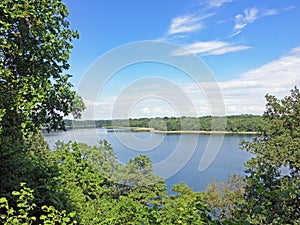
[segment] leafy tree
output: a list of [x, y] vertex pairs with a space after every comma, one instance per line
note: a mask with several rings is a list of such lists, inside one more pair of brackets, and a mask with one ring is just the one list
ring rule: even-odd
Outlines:
[[233, 223], [236, 221], [236, 218], [239, 214], [239, 206], [244, 203], [245, 183], [243, 177], [236, 175], [230, 175], [227, 181], [223, 182], [212, 181], [209, 185], [208, 183], [206, 190], [204, 192], [204, 200], [208, 205], [209, 211], [212, 212], [213, 216], [216, 220], [220, 221], [225, 224], [230, 222]]
[[151, 161], [149, 157], [140, 155], [131, 160], [126, 164], [125, 169], [126, 172], [121, 175], [118, 180], [120, 185], [118, 189], [123, 195], [127, 195], [129, 197], [146, 206], [157, 207], [162, 207], [162, 199], [167, 196], [166, 187], [165, 181], [162, 178], [155, 175]]
[[71, 48], [71, 40], [78, 37], [78, 33], [68, 28], [69, 24], [66, 18], [68, 14], [68, 10], [61, 0], [45, 1], [26, 0], [22, 1], [17, 0], [3, 0], [0, 4], [0, 70], [0, 83], [1, 121], [2, 135], [20, 135], [20, 131], [33, 130], [39, 129], [42, 124], [49, 129], [64, 129], [63, 116], [70, 114], [72, 111], [72, 103], [76, 92], [70, 90], [72, 84], [68, 81], [71, 75], [62, 75], [63, 71], [69, 69], [68, 61]]
[[25, 183], [21, 183], [21, 190], [12, 192], [12, 195], [17, 197], [17, 205], [15, 208], [10, 206], [7, 199], [3, 197], [0, 200], [0, 220], [1, 224], [8, 225], [15, 224], [13, 225], [33, 224], [37, 224], [41, 222], [45, 224], [53, 225], [58, 224], [66, 225], [71, 224], [76, 224], [77, 222], [71, 218], [75, 216], [73, 212], [68, 214], [64, 211], [60, 211], [56, 210], [53, 206], [47, 206], [45, 205], [40, 208], [43, 212], [40, 217], [36, 217], [32, 215], [33, 211], [38, 207], [32, 202], [34, 198], [33, 190], [27, 187]]
[[268, 121], [270, 128], [265, 134], [251, 142], [243, 142], [242, 147], [256, 156], [246, 163], [246, 170], [247, 174], [246, 183], [246, 204], [244, 206], [244, 217], [252, 224], [300, 224], [300, 128], [300, 96], [299, 89], [296, 87], [291, 90], [291, 95], [280, 100], [271, 95], [266, 95], [267, 104], [264, 118]]
[[[154, 175], [153, 169], [149, 158], [142, 156], [137, 157], [124, 165], [118, 163], [110, 145], [105, 141], [100, 141], [98, 146], [91, 146], [81, 143], [67, 143], [57, 142], [52, 156], [53, 163], [58, 165], [60, 175], [56, 178], [59, 182], [58, 189], [68, 197], [67, 201], [63, 207], [69, 211], [76, 211], [77, 220], [82, 224], [128, 224], [133, 221], [138, 221], [142, 213], [145, 219], [150, 206], [161, 206], [160, 199], [166, 195], [165, 183]], [[137, 211], [141, 214], [136, 215]]]
[[[59, 183], [57, 187], [60, 192], [67, 196], [66, 202], [62, 202], [63, 208], [69, 211], [76, 211], [77, 213], [78, 220], [87, 219], [85, 215], [88, 211], [93, 209], [93, 207], [87, 207], [88, 205], [92, 205], [93, 200], [97, 199], [110, 190], [105, 188], [106, 180], [102, 173], [96, 170], [87, 158], [90, 151], [94, 151], [94, 159], [89, 160], [95, 160], [95, 154], [98, 158], [98, 162], [104, 161], [105, 156], [101, 148], [87, 145], [85, 144], [80, 144], [69, 142], [70, 143], [57, 142], [52, 157], [53, 163], [58, 165], [59, 175], [56, 179], [58, 179]], [[91, 215], [92, 211], [87, 214]], [[83, 152], [86, 150], [87, 153]]]
[[153, 224], [202, 224], [218, 224], [213, 221], [209, 214], [208, 208], [203, 199], [203, 194], [198, 192], [194, 192], [185, 184], [181, 183], [173, 186], [172, 191], [175, 193], [166, 199], [164, 204], [160, 210], [152, 212], [153, 220]]
[[[72, 85], [69, 81], [70, 75], [62, 73], [69, 68], [68, 61], [73, 39], [78, 37], [78, 33], [70, 29], [67, 19], [68, 10], [61, 0], [46, 1], [24, 0], [2, 0], [0, 4], [0, 169], [0, 193], [6, 195], [16, 188], [22, 180], [33, 186], [38, 179], [42, 180], [42, 169], [48, 166], [40, 160], [44, 157], [37, 153], [32, 153], [33, 144], [30, 148], [28, 143], [33, 131], [36, 135], [43, 125], [48, 129], [64, 129], [63, 117], [71, 113], [73, 108], [75, 115], [80, 115], [82, 108], [82, 99], [76, 97], [74, 103], [75, 92], [71, 90]], [[39, 152], [43, 147], [35, 149]]]
[[0, 183], [0, 194], [7, 197], [8, 200], [11, 200], [10, 194], [13, 190], [17, 190], [21, 182], [26, 182], [28, 187], [34, 188], [37, 195], [35, 199], [35, 204], [53, 204], [57, 206], [54, 202], [57, 197], [53, 190], [56, 182], [53, 178], [57, 176], [57, 169], [56, 165], [50, 163], [49, 159], [51, 152], [47, 142], [44, 139], [43, 135], [39, 133], [34, 134], [30, 133], [23, 140], [24, 144], [18, 146], [18, 142], [11, 144], [17, 144], [12, 148], [19, 148], [23, 151], [16, 151], [14, 154], [14, 149], [8, 152], [1, 152], [0, 156], [4, 156], [1, 162], [2, 166], [0, 172], [1, 176]]

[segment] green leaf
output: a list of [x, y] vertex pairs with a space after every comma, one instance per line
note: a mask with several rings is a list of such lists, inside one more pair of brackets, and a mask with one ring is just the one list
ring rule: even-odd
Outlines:
[[0, 200], [0, 204], [5, 203], [7, 203], [7, 199], [5, 197], [1, 197]]

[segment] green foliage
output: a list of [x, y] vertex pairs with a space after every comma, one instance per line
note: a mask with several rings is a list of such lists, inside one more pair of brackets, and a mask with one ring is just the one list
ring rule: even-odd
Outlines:
[[268, 129], [268, 124], [264, 119], [262, 116], [252, 115], [245, 114], [241, 115], [227, 116], [227, 124], [226, 129], [227, 131], [236, 132], [262, 132], [260, 133], [266, 132], [264, 131]]
[[71, 40], [78, 37], [78, 33], [70, 29], [67, 19], [68, 10], [61, 0], [45, 1], [23, 0], [2, 0], [0, 4], [0, 169], [0, 194], [11, 200], [10, 193], [18, 188], [19, 182], [26, 182], [30, 188], [34, 187], [37, 195], [34, 202], [39, 206], [44, 203], [59, 204], [59, 194], [54, 188], [57, 171], [55, 166], [47, 161], [50, 154], [48, 146], [39, 133], [41, 126], [51, 129], [64, 129], [63, 116], [70, 114], [74, 108], [76, 115], [80, 115], [83, 106], [80, 97], [75, 98], [75, 92], [71, 90], [72, 85], [69, 81], [70, 76], [62, 73], [69, 68], [68, 59], [72, 48]]
[[226, 182], [221, 182], [213, 181], [209, 184], [204, 192], [204, 201], [208, 204], [209, 210], [213, 215], [214, 218], [221, 222], [225, 224], [230, 222], [234, 223], [239, 216], [239, 206], [244, 203], [245, 185], [245, 181], [244, 183], [243, 177], [236, 175], [231, 175]]
[[[68, 202], [64, 202], [64, 207], [69, 211], [76, 210], [78, 213], [79, 218], [84, 211], [87, 204], [90, 204], [90, 200], [92, 200], [99, 197], [107, 191], [104, 187], [105, 185], [105, 179], [103, 175], [100, 171], [98, 172], [91, 162], [87, 160], [89, 156], [94, 157], [89, 160], [99, 161], [97, 162], [100, 163], [104, 160], [105, 154], [101, 148], [93, 146], [89, 147], [88, 145], [84, 144], [71, 143], [71, 142], [65, 144], [61, 142], [58, 142], [53, 153], [52, 158], [53, 162], [58, 165], [59, 171], [59, 184], [58, 189], [68, 197]], [[102, 171], [106, 171], [106, 168], [99, 167]], [[92, 152], [92, 154], [88, 153]]]
[[181, 183], [173, 186], [172, 191], [175, 193], [166, 199], [165, 203], [161, 209], [158, 213], [155, 218], [156, 220], [154, 224], [215, 224], [209, 215], [208, 207], [204, 202], [202, 193], [193, 192], [187, 185]]
[[75, 212], [72, 212], [67, 214], [65, 210], [61, 211], [61, 212], [57, 210], [52, 206], [42, 206], [42, 210], [46, 213], [40, 216], [40, 220], [43, 221], [43, 224], [48, 225], [54, 225], [59, 224], [64, 225], [73, 224], [77, 224], [77, 221], [72, 219], [75, 215]]
[[72, 114], [75, 119], [80, 119], [82, 115], [82, 110], [83, 112], [86, 108], [84, 103], [82, 97], [77, 94], [74, 97], [74, 98], [72, 102]]
[[3, 0], [0, 4], [0, 84], [1, 119], [0, 126], [2, 129], [2, 135], [21, 135], [17, 132], [21, 130], [24, 132], [38, 130], [41, 125], [45, 126], [49, 129], [63, 129], [63, 116], [67, 115], [72, 112], [72, 104], [75, 92], [70, 90], [71, 85], [68, 80], [71, 75], [62, 75], [63, 71], [69, 68], [68, 62], [70, 51], [72, 47], [71, 40], [78, 37], [78, 33], [70, 29], [68, 21], [66, 20], [68, 13], [66, 6], [60, 0], [48, 1], [41, 1], [27, 0], [23, 1], [7, 0]]
[[24, 140], [23, 146], [16, 145], [15, 148], [22, 148], [24, 150], [18, 154], [14, 154], [14, 152], [3, 159], [1, 163], [3, 166], [0, 171], [1, 178], [0, 181], [0, 195], [5, 196], [10, 201], [14, 201], [10, 193], [15, 190], [17, 190], [21, 182], [26, 182], [28, 187], [35, 190], [36, 196], [33, 202], [40, 208], [43, 204], [53, 205], [61, 210], [61, 202], [64, 198], [63, 195], [56, 190], [58, 171], [57, 165], [51, 163], [50, 158], [51, 154], [48, 144], [41, 133], [34, 134], [30, 133]]
[[270, 125], [270, 128], [265, 135], [253, 140], [253, 142], [243, 142], [242, 147], [257, 156], [246, 163], [246, 171], [248, 175], [246, 179], [246, 198], [247, 204], [244, 205], [245, 216], [251, 224], [299, 224], [300, 220], [300, 165], [299, 161], [300, 155], [300, 97], [299, 89], [295, 88], [291, 90], [291, 95], [280, 100], [270, 95], [266, 96], [267, 102], [266, 109], [264, 116]]
[[42, 206], [41, 209], [44, 213], [38, 218], [32, 215], [37, 208], [36, 204], [32, 203], [34, 199], [33, 190], [25, 186], [25, 183], [21, 183], [21, 189], [18, 191], [13, 191], [12, 195], [17, 197], [16, 203], [17, 203], [16, 207], [10, 207], [8, 201], [5, 197], [0, 198], [0, 220], [1, 224], [8, 225], [12, 224], [19, 225], [40, 224], [41, 221], [43, 224], [48, 225], [62, 224], [63, 225], [74, 224], [77, 222], [72, 220], [72, 217], [74, 217], [74, 213], [70, 213], [68, 214], [64, 211], [60, 212], [52, 206]]
[[0, 204], [1, 202], [0, 208], [3, 208], [7, 211], [3, 214], [1, 214], [1, 222], [4, 224], [32, 224], [34, 220], [35, 221], [36, 221], [36, 217], [29, 215], [30, 211], [31, 211], [37, 206], [33, 203], [30, 202], [34, 199], [33, 194], [33, 190], [29, 189], [30, 188], [25, 187], [25, 183], [21, 183], [22, 190], [18, 191], [14, 191], [13, 190], [12, 195], [18, 197], [17, 202], [16, 200], [17, 205], [17, 209], [11, 208], [9, 206], [8, 202], [6, 198], [1, 198]]
[[[128, 221], [132, 220], [123, 211], [124, 215], [120, 215], [121, 209], [125, 210], [123, 201], [132, 203], [132, 207], [143, 208], [148, 208], [147, 204], [156, 203], [157, 198], [161, 197], [161, 190], [165, 191], [162, 180], [155, 177], [149, 158], [142, 156], [136, 158], [132, 160], [126, 165], [119, 165], [110, 145], [105, 141], [99, 141], [100, 146], [89, 146], [85, 144], [69, 143], [58, 142], [53, 153], [53, 159], [58, 166], [60, 171], [59, 177], [61, 185], [59, 189], [63, 191], [68, 197], [71, 207], [67, 210], [75, 210], [81, 224], [98, 224], [102, 221], [115, 221], [115, 224], [124, 224], [120, 216]], [[161, 183], [154, 183], [159, 180]], [[135, 215], [136, 220], [139, 215]]]
[[149, 224], [148, 214], [149, 208], [142, 204], [129, 197], [125, 196], [121, 196], [117, 199], [111, 200], [106, 199], [106, 201], [102, 204], [102, 208], [99, 209], [98, 223], [94, 224], [99, 224], [112, 225], [116, 224], [120, 225], [125, 224]]
[[[6, 110], [1, 108], [0, 111], [0, 124], [2, 120], [2, 118], [5, 114]], [[2, 127], [0, 125], [0, 136], [2, 132]]]

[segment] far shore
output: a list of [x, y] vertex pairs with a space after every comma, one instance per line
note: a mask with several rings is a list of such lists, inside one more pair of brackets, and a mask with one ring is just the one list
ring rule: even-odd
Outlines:
[[237, 132], [227, 131], [214, 131], [194, 130], [183, 130], [169, 131], [155, 130], [154, 128], [140, 127], [130, 127], [112, 126], [106, 127], [86, 126], [75, 126], [73, 127], [67, 127], [66, 126], [67, 130], [74, 129], [94, 129], [98, 128], [107, 129], [111, 131], [109, 132], [129, 132], [127, 131], [136, 132], [148, 132], [164, 134], [215, 134], [228, 135], [239, 134], [244, 135], [242, 134], [249, 135], [257, 135], [261, 134], [261, 132], [253, 131], [241, 131]]
[[[102, 127], [101, 128], [106, 129], [110, 130], [110, 132], [126, 132], [130, 131], [135, 132], [149, 132], [163, 134], [212, 134], [231, 135], [235, 134], [248, 135], [257, 135], [261, 134], [260, 132], [252, 131], [241, 131], [237, 132], [227, 131], [214, 131], [194, 130], [183, 130], [169, 131], [155, 130], [154, 128], [140, 127], [129, 127], [113, 126], [109, 126], [107, 127]], [[77, 127], [69, 127], [66, 129], [84, 129], [99, 128], [101, 127], [98, 127], [93, 126], [83, 127], [75, 126]]]
[[169, 131], [155, 130], [154, 128], [140, 127], [131, 127], [111, 126], [106, 127], [86, 126], [79, 126], [69, 127], [68, 125], [67, 130], [74, 129], [94, 129], [98, 128], [107, 129], [111, 131], [109, 132], [129, 132], [127, 131], [136, 132], [150, 132], [164, 134], [215, 134], [228, 135], [239, 134], [244, 135], [242, 134], [249, 135], [257, 135], [261, 134], [261, 132], [253, 131], [241, 131], [237, 132], [227, 131], [214, 131], [194, 130], [183, 130]]

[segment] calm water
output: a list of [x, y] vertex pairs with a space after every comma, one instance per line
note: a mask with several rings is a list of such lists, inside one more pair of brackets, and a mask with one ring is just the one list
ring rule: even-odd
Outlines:
[[[130, 159], [138, 155], [148, 155], [152, 160], [156, 174], [165, 178], [168, 186], [169, 187], [182, 181], [186, 183], [196, 191], [200, 191], [205, 189], [207, 184], [213, 179], [220, 181], [225, 181], [229, 175], [234, 173], [243, 175], [243, 163], [250, 159], [251, 155], [244, 151], [240, 150], [238, 145], [241, 140], [250, 140], [255, 136], [251, 135], [225, 135], [223, 139], [218, 135], [178, 134], [161, 134], [145, 132], [108, 132], [104, 129], [78, 129], [65, 132], [57, 132], [44, 135], [52, 148], [54, 144], [57, 140], [66, 141], [73, 140], [71, 141], [83, 142], [92, 145], [97, 145], [98, 139], [105, 139], [111, 144], [120, 162], [125, 164]], [[198, 169], [201, 161], [202, 168]]]

